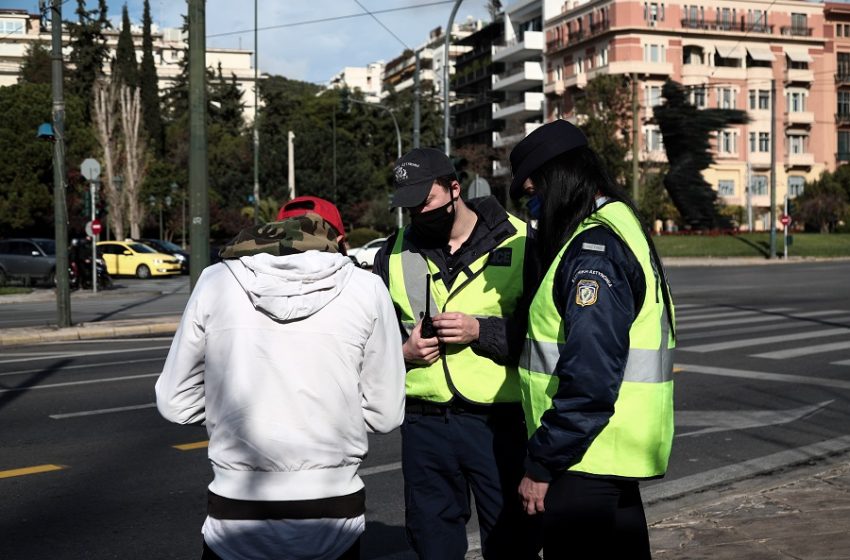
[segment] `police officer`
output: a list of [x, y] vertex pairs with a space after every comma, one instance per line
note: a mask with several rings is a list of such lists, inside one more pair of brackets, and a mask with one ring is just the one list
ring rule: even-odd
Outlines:
[[470, 489], [475, 497], [484, 559], [536, 559], [539, 548], [530, 529], [534, 520], [524, 515], [514, 492], [523, 472], [525, 436], [516, 363], [524, 337], [527, 300], [523, 300], [526, 277], [535, 273], [526, 260], [527, 224], [506, 212], [493, 197], [464, 202], [460, 196], [461, 188], [450, 160], [439, 149], [417, 148], [403, 156], [395, 165], [393, 206], [407, 208], [411, 224], [389, 239], [376, 257], [374, 270], [386, 283], [399, 316], [406, 366], [406, 416], [402, 429], [402, 465], [405, 483], [406, 525], [409, 542], [421, 559], [462, 560], [467, 549], [466, 524], [470, 517]]
[[554, 121], [534, 131], [514, 148], [510, 156], [513, 173], [511, 195], [516, 198], [526, 195], [539, 220], [537, 240], [542, 269], [547, 270], [530, 306], [527, 340], [520, 362], [522, 401], [529, 430], [528, 457], [519, 492], [528, 515], [544, 514], [544, 558], [650, 558], [648, 535], [638, 481], [665, 475], [673, 434], [672, 350], [675, 338], [673, 308], [662, 266], [631, 202], [622, 190], [610, 179], [596, 154], [588, 147], [584, 133], [566, 121]]

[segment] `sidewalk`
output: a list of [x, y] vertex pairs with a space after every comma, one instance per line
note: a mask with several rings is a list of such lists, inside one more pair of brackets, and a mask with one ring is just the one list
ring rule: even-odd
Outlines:
[[0, 329], [0, 347], [19, 345], [35, 344], [47, 342], [69, 341], [155, 335], [173, 335], [178, 326], [181, 316], [175, 315], [151, 318], [107, 321], [86, 323], [82, 323], [65, 328], [61, 328], [45, 326], [37, 327], [22, 327], [6, 329]]

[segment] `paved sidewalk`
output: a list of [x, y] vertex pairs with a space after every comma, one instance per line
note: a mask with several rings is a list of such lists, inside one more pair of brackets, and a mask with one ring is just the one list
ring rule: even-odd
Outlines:
[[150, 318], [93, 322], [83, 323], [66, 328], [61, 328], [45, 326], [39, 327], [23, 327], [7, 329], [0, 329], [0, 347], [8, 346], [34, 344], [49, 342], [115, 338], [154, 335], [173, 335], [179, 325], [180, 315]]

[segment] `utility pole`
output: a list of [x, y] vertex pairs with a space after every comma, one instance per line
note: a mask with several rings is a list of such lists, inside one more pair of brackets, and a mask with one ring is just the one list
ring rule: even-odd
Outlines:
[[420, 50], [415, 50], [415, 57], [414, 89], [413, 134], [413, 149], [420, 147], [421, 120], [420, 107], [421, 96], [420, 85]]
[[334, 104], [332, 115], [333, 159], [333, 200], [334, 204], [338, 204], [337, 195], [337, 140], [336, 117], [336, 104]]
[[638, 84], [638, 73], [632, 73], [632, 121], [633, 132], [632, 145], [632, 197], [636, 205], [638, 200], [639, 178], [639, 141], [640, 137], [639, 126], [640, 126], [639, 117]]
[[257, 0], [254, 0], [254, 108], [253, 129], [254, 159], [254, 186], [253, 190], [254, 208], [254, 225], [259, 224], [259, 143], [258, 120], [258, 27]]
[[288, 133], [288, 183], [290, 199], [291, 200], [295, 198], [295, 180], [294, 157], [294, 140], [295, 136], [291, 129]]
[[450, 91], [449, 74], [451, 33], [455, 17], [462, 0], [456, 0], [451, 13], [445, 32], [443, 77], [444, 101], [444, 147], [446, 156], [450, 156]]
[[770, 150], [771, 164], [770, 187], [770, 228], [769, 259], [776, 259], [776, 153], [776, 92], [775, 79], [771, 79], [771, 112], [770, 135]]
[[62, 36], [62, 16], [61, 12], [62, 0], [53, 0], [51, 12], [52, 50], [52, 81], [54, 152], [53, 158], [54, 178], [54, 220], [56, 259], [55, 270], [57, 306], [57, 323], [59, 327], [69, 327], [71, 323], [68, 246], [66, 193], [64, 121]]
[[206, 106], [205, 19], [205, 0], [188, 0], [189, 46], [189, 97], [190, 119], [189, 174], [190, 208], [191, 221], [190, 230], [190, 276], [191, 286], [194, 287], [200, 275], [209, 264], [209, 223]]

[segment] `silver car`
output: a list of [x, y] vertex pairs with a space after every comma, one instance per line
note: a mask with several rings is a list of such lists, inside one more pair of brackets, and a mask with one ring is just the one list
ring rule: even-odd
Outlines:
[[56, 259], [55, 243], [52, 239], [29, 238], [0, 240], [0, 286], [5, 285], [8, 280], [13, 279], [22, 280], [26, 283], [41, 282], [51, 286], [55, 284], [55, 275]]

